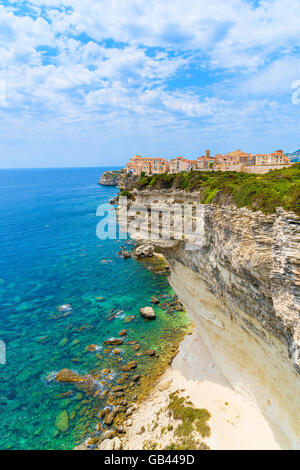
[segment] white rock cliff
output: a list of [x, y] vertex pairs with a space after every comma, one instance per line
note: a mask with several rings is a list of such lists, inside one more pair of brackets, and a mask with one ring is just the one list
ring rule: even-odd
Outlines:
[[[170, 265], [170, 283], [192, 319], [198, 334], [200, 333], [216, 363], [237, 392], [258, 404], [271, 426], [274, 434], [283, 448], [300, 449], [300, 324], [299, 320], [300, 306], [300, 219], [293, 213], [278, 209], [276, 213], [269, 215], [228, 206], [204, 205], [198, 215], [202, 239], [199, 247], [191, 247], [188, 237], [172, 241], [148, 239], [144, 232], [139, 238], [139, 243], [150, 243], [166, 257]], [[190, 195], [182, 191], [145, 190], [136, 192], [135, 206], [148, 206], [155, 201], [158, 210], [175, 202], [179, 204], [197, 200], [197, 192]]]

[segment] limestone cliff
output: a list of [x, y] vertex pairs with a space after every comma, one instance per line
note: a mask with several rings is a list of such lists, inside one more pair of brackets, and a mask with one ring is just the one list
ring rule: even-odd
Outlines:
[[119, 181], [121, 174], [121, 172], [119, 171], [113, 170], [115, 171], [107, 171], [103, 172], [100, 178], [99, 183], [99, 184], [107, 186], [118, 186]]
[[[201, 246], [190, 249], [190, 241], [187, 236], [180, 240], [150, 240], [165, 255], [171, 267], [170, 283], [188, 312], [216, 362], [233, 387], [246, 398], [257, 403], [272, 426], [274, 434], [283, 448], [300, 448], [300, 324], [299, 320], [300, 306], [300, 219], [293, 213], [277, 209], [276, 213], [268, 215], [227, 205], [224, 201], [219, 205], [203, 205], [199, 214], [202, 238]], [[197, 201], [197, 193], [188, 194], [183, 191], [153, 190], [135, 191], [135, 206], [155, 203], [159, 212], [163, 204]], [[142, 243], [147, 242], [147, 236], [144, 232], [138, 237]]]
[[134, 188], [137, 183], [138, 179], [138, 177], [127, 173], [125, 172], [121, 174], [118, 184], [118, 186], [120, 189], [131, 190]]

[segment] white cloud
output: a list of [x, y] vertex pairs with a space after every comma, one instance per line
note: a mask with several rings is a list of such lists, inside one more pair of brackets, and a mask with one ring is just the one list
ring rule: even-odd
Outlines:
[[[202, 129], [215, 129], [235, 133], [236, 129], [266, 125], [276, 126], [276, 119], [290, 124], [288, 102], [282, 107], [281, 95], [286, 97], [292, 81], [300, 78], [300, 60], [297, 56], [300, 45], [300, 0], [264, 0], [256, 7], [245, 0], [198, 0], [167, 0], [163, 2], [152, 0], [84, 0], [32, 0], [20, 2], [8, 2], [10, 6], [0, 6], [0, 79], [5, 80], [7, 91], [7, 107], [1, 110], [2, 123], [22, 129], [21, 123], [30, 122], [38, 129], [41, 121], [51, 122], [54, 126], [72, 126], [76, 123], [84, 123], [88, 126], [101, 125], [113, 129], [140, 125], [144, 128], [154, 126], [177, 127], [191, 131], [201, 124]], [[188, 81], [188, 75], [205, 74], [204, 82]]]

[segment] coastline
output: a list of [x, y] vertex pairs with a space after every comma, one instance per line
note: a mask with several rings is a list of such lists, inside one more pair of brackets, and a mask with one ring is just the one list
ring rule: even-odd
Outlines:
[[[193, 403], [194, 407], [207, 409], [211, 416], [208, 422], [211, 432], [211, 436], [204, 439], [199, 435], [194, 434], [212, 450], [278, 450], [282, 448], [276, 440], [265, 418], [255, 403], [247, 400], [237, 393], [233, 389], [217, 367], [199, 334], [194, 329], [192, 334], [186, 335], [179, 347], [179, 351], [168, 368], [155, 386], [150, 396], [134, 411], [126, 428], [126, 434], [122, 440], [123, 450], [162, 449], [175, 442], [174, 431], [178, 423], [168, 411], [169, 394], [180, 390], [180, 396], [184, 396]], [[168, 432], [168, 428], [174, 428]]]

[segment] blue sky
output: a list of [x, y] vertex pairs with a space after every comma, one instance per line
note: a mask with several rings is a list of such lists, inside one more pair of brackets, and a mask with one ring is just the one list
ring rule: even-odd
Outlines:
[[54, 0], [0, 1], [0, 168], [122, 165], [134, 154], [171, 158], [178, 155], [197, 158], [209, 147], [213, 153], [225, 153], [237, 148], [254, 153], [273, 151], [280, 148], [290, 152], [300, 148], [300, 106], [292, 98], [300, 84], [300, 59], [300, 0], [273, 0], [257, 1], [235, 0], [125, 0]]

